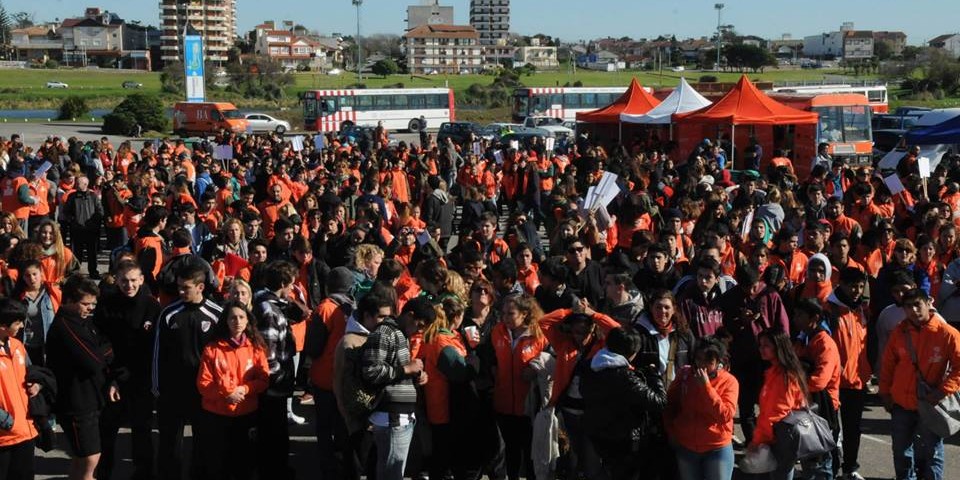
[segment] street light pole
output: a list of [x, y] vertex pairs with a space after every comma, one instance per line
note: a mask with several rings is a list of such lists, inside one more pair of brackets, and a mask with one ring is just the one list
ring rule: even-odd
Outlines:
[[713, 6], [717, 11], [717, 48], [716, 71], [719, 72], [720, 70], [720, 64], [722, 43], [721, 22], [721, 14], [724, 7], [726, 6], [722, 3], [717, 3]]
[[360, 11], [363, 0], [352, 0], [353, 5], [355, 5], [357, 9], [357, 30], [356, 41], [355, 41], [357, 49], [357, 66], [358, 84], [362, 82], [362, 50], [360, 40]]

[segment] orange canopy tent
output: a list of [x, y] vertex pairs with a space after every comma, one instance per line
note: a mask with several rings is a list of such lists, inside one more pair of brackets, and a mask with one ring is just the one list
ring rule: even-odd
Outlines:
[[612, 104], [596, 110], [577, 113], [576, 118], [578, 122], [609, 124], [617, 124], [621, 122], [620, 115], [624, 113], [635, 115], [643, 115], [661, 103], [658, 99], [641, 87], [641, 86], [635, 77], [626, 92]]
[[[780, 103], [760, 91], [744, 74], [735, 87], [713, 104], [696, 111], [673, 115], [673, 118], [678, 127], [699, 125], [731, 125], [731, 145], [735, 135], [735, 127], [739, 125], [764, 126], [805, 125], [812, 129], [819, 122], [817, 113], [796, 109]], [[732, 165], [734, 152], [729, 152]]]
[[576, 117], [577, 121], [594, 124], [614, 124], [619, 125], [618, 136], [622, 138], [622, 127], [621, 114], [625, 113], [631, 115], [644, 115], [662, 102], [643, 88], [634, 77], [626, 92], [612, 104], [596, 110], [577, 113]]

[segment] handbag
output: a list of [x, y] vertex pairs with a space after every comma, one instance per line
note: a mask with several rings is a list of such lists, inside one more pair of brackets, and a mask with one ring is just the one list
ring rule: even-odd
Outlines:
[[960, 431], [960, 391], [946, 396], [935, 405], [924, 400], [928, 393], [936, 389], [925, 381], [918, 364], [916, 352], [909, 334], [905, 332], [905, 345], [910, 355], [917, 377], [917, 400], [919, 417], [924, 426], [941, 438], [948, 438]]
[[741, 460], [739, 465], [741, 470], [745, 473], [753, 475], [766, 474], [775, 471], [778, 466], [778, 461], [774, 456], [769, 446], [765, 444], [761, 444], [756, 450], [748, 450]]
[[777, 462], [781, 465], [793, 465], [798, 460], [803, 460], [825, 454], [834, 450], [837, 446], [828, 422], [822, 417], [816, 414], [807, 406], [793, 411], [773, 426], [776, 441], [772, 446]]

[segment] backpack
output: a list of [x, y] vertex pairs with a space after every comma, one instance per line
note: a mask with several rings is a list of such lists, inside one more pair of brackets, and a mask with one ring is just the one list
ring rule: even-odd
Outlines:
[[342, 387], [342, 404], [349, 419], [365, 423], [367, 418], [373, 413], [381, 398], [383, 389], [378, 389], [370, 386], [362, 379], [361, 364], [363, 345], [354, 348], [344, 349], [344, 374]]

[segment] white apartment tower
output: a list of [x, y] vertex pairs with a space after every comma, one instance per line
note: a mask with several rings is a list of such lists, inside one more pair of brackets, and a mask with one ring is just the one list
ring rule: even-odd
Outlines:
[[164, 62], [181, 60], [182, 37], [185, 25], [189, 24], [193, 30], [203, 36], [205, 60], [225, 63], [228, 59], [227, 51], [232, 46], [237, 33], [236, 16], [236, 0], [160, 0], [161, 58]]
[[510, 23], [510, 0], [471, 0], [470, 15], [470, 24], [479, 32], [480, 45], [502, 45], [509, 35]]

